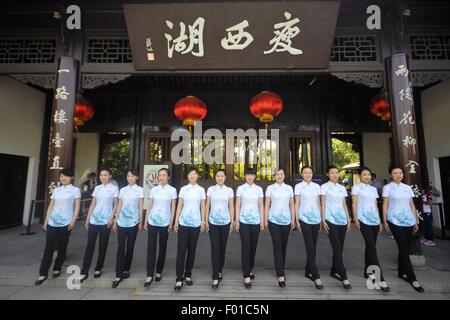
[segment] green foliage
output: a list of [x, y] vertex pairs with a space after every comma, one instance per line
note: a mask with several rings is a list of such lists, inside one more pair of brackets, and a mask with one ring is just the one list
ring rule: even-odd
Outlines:
[[[346, 165], [360, 161], [360, 157], [359, 153], [355, 151], [352, 143], [348, 142], [342, 141], [336, 138], [332, 138], [333, 163], [336, 166], [341, 169]], [[346, 173], [345, 170], [341, 170], [340, 173], [341, 179], [347, 178], [352, 179], [352, 173]]]
[[127, 138], [122, 140], [105, 145], [103, 150], [102, 155], [101, 163], [102, 167], [108, 167], [111, 169], [114, 179], [119, 180], [126, 180], [126, 176], [129, 164], [129, 159], [130, 147], [131, 143], [129, 138]]

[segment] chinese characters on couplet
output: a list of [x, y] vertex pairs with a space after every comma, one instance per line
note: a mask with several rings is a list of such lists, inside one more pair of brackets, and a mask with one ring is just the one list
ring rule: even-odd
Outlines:
[[[398, 91], [398, 95], [401, 109], [403, 112], [398, 122], [399, 126], [409, 127], [412, 130], [402, 130], [399, 132], [415, 132], [415, 125], [416, 123], [413, 114], [413, 99], [412, 86], [410, 81], [407, 81], [407, 86], [402, 88]], [[418, 174], [419, 164], [417, 161], [417, 155], [416, 151], [417, 145], [417, 141], [416, 137], [409, 134], [406, 134], [401, 137], [403, 149], [411, 149], [413, 154], [412, 159], [405, 159], [405, 163], [404, 167], [410, 175], [414, 175]], [[396, 77], [404, 77], [408, 80], [409, 70], [405, 64], [399, 64], [394, 72]], [[412, 184], [412, 189], [416, 197], [421, 197], [420, 187], [416, 184]], [[418, 212], [418, 217], [420, 218], [420, 212]], [[417, 179], [412, 180], [417, 182]]]
[[[63, 130], [69, 120], [66, 111], [60, 107], [62, 107], [61, 103], [67, 104], [69, 102], [69, 98], [73, 93], [69, 91], [66, 85], [58, 84], [58, 86], [55, 90], [54, 100], [55, 98], [56, 107], [52, 117], [53, 121], [52, 128], [52, 137], [50, 141], [51, 142], [50, 157], [49, 155], [50, 165], [49, 170], [60, 170], [65, 169], [61, 163], [61, 157], [60, 152], [63, 148], [63, 144], [64, 138], [60, 131]], [[55, 188], [59, 186], [59, 181], [49, 181], [48, 190], [50, 195]], [[61, 68], [56, 71], [60, 75], [65, 74], [69, 74], [70, 70], [67, 68]]]
[[[187, 25], [183, 22], [179, 22], [179, 36], [174, 36], [169, 33], [165, 33], [165, 37], [167, 41], [167, 53], [169, 58], [173, 58], [174, 51], [183, 55], [189, 53], [197, 57], [203, 57], [205, 53], [204, 51], [203, 34], [206, 22], [206, 18], [198, 17], [192, 25]], [[293, 55], [299, 55], [304, 52], [297, 48], [292, 47], [292, 39], [300, 33], [299, 22], [301, 21], [297, 18], [292, 18], [292, 13], [284, 12], [285, 21], [277, 23], [273, 26], [275, 36], [268, 41], [270, 48], [262, 53], [266, 55], [276, 52], [287, 52]], [[228, 50], [243, 50], [249, 46], [255, 39], [248, 30], [250, 26], [249, 20], [245, 19], [240, 22], [232, 26], [225, 28], [226, 35], [220, 42], [223, 49]], [[165, 20], [166, 25], [170, 31], [174, 31], [174, 23], [169, 20]], [[149, 38], [145, 39], [148, 43]]]

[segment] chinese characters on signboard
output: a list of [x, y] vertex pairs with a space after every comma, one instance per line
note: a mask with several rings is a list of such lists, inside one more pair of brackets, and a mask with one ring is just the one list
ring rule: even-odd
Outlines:
[[130, 4], [124, 5], [127, 27], [133, 55], [133, 64], [137, 70], [184, 69], [295, 69], [307, 69], [324, 68], [328, 66], [330, 50], [336, 24], [339, 7], [339, 1], [316, 2], [312, 1], [294, 3], [238, 3], [140, 4]]

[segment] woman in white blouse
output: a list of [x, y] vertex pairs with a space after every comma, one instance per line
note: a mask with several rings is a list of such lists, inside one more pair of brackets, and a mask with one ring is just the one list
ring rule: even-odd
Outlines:
[[206, 220], [209, 222], [205, 225], [209, 233], [211, 242], [212, 270], [213, 270], [212, 277], [213, 281], [212, 288], [218, 288], [219, 282], [223, 280], [222, 271], [224, 265], [227, 241], [229, 233], [231, 232], [234, 224], [234, 195], [233, 190], [225, 185], [226, 175], [225, 171], [223, 169], [219, 169], [215, 174], [216, 185], [209, 187], [207, 191], [206, 212]]
[[245, 173], [245, 177], [246, 183], [238, 187], [236, 193], [236, 211], [235, 228], [239, 232], [241, 239], [241, 254], [244, 283], [245, 288], [250, 289], [251, 287], [251, 282], [255, 277], [252, 272], [254, 265], [258, 240], [260, 230], [264, 230], [264, 209], [263, 198], [264, 196], [262, 188], [254, 183], [256, 176], [256, 171], [252, 168], [246, 168]]
[[[371, 170], [366, 167], [362, 167], [359, 171], [361, 182], [353, 186], [351, 194], [352, 194], [352, 207], [354, 215], [354, 221], [356, 228], [360, 229], [360, 230], [365, 242], [365, 261], [364, 274], [365, 278], [371, 278], [372, 281], [378, 281], [379, 286], [383, 292], [389, 292], [389, 288], [384, 279], [379, 262], [376, 248], [376, 244], [378, 235], [382, 230], [382, 226], [377, 203], [378, 193], [377, 189], [370, 184], [372, 175]], [[376, 265], [379, 269], [379, 279], [376, 279], [376, 271], [368, 269]]]
[[128, 185], [120, 190], [119, 195], [119, 202], [116, 211], [113, 229], [118, 234], [116, 265], [116, 278], [112, 284], [112, 288], [116, 288], [123, 279], [129, 278], [130, 274], [129, 270], [132, 262], [135, 243], [138, 231], [142, 230], [143, 212], [143, 203], [144, 195], [143, 188], [137, 185], [138, 175], [139, 173], [134, 169], [129, 169], [127, 173], [127, 179]]
[[338, 183], [339, 177], [339, 169], [335, 166], [328, 166], [327, 173], [329, 181], [321, 186], [322, 221], [323, 228], [328, 234], [333, 253], [332, 264], [330, 272], [330, 276], [342, 282], [344, 289], [352, 289], [348, 279], [343, 259], [343, 251], [346, 233], [350, 230], [350, 220], [348, 210], [346, 203], [347, 192], [344, 186]]
[[407, 282], [418, 292], [423, 293], [424, 290], [417, 280], [409, 256], [409, 247], [413, 240], [413, 233], [418, 232], [418, 220], [415, 207], [413, 200], [415, 196], [411, 186], [402, 183], [403, 177], [403, 168], [393, 166], [388, 170], [392, 181], [383, 187], [383, 223], [386, 230], [391, 231], [396, 241], [398, 248], [398, 276]]
[[79, 188], [72, 185], [74, 174], [71, 169], [63, 169], [59, 175], [59, 181], [61, 185], [52, 191], [50, 199], [50, 203], [47, 209], [46, 216], [43, 228], [46, 233], [46, 237], [45, 248], [42, 257], [39, 273], [39, 277], [35, 283], [38, 286], [45, 282], [48, 277], [48, 272], [53, 260], [54, 251], [57, 250], [57, 256], [54, 262], [53, 273], [53, 278], [58, 278], [61, 274], [61, 269], [66, 257], [66, 253], [70, 232], [74, 228], [80, 209], [80, 202], [81, 194]]
[[[147, 216], [144, 223], [144, 229], [148, 231], [147, 256], [147, 277], [144, 284], [145, 287], [149, 287], [152, 283], [154, 278], [157, 283], [162, 280], [162, 272], [164, 267], [167, 248], [167, 243], [170, 231], [172, 230], [173, 222], [175, 216], [177, 193], [176, 189], [169, 184], [170, 174], [170, 170], [166, 168], [161, 168], [158, 172], [158, 186], [153, 187], [150, 191], [148, 208], [147, 212]], [[156, 260], [157, 245], [159, 242], [159, 250], [158, 257]], [[155, 272], [155, 263], [156, 265], [156, 275]]]
[[290, 230], [292, 230], [296, 227], [293, 194], [293, 190], [291, 186], [284, 183], [285, 175], [284, 169], [280, 168], [275, 173], [275, 183], [268, 186], [266, 190], [264, 222], [265, 222], [265, 228], [268, 228], [272, 239], [273, 247], [274, 262], [279, 286], [284, 288], [286, 285], [285, 269], [286, 251]]
[[198, 185], [197, 181], [199, 177], [198, 171], [194, 168], [190, 168], [187, 172], [189, 183], [180, 189], [179, 198], [176, 214], [174, 229], [178, 234], [178, 239], [176, 265], [176, 281], [175, 290], [179, 291], [183, 285], [183, 279], [189, 287], [193, 285], [192, 274], [192, 270], [194, 266], [195, 255], [199, 233], [204, 231], [206, 227], [206, 212], [205, 208], [206, 196], [204, 188]]
[[294, 191], [295, 197], [295, 211], [297, 214], [297, 228], [302, 232], [304, 239], [307, 257], [307, 261], [305, 269], [305, 276], [309, 279], [314, 282], [316, 289], [322, 290], [323, 286], [321, 282], [316, 261], [316, 249], [319, 232], [321, 228], [321, 216], [320, 189], [320, 185], [312, 181], [313, 175], [313, 169], [309, 166], [304, 166], [301, 170], [303, 181], [297, 184]]
[[96, 186], [92, 195], [93, 199], [89, 208], [87, 217], [85, 223], [85, 227], [88, 231], [88, 236], [80, 278], [80, 283], [87, 279], [95, 248], [97, 237], [99, 238], [99, 246], [97, 262], [94, 273], [94, 278], [101, 277], [110, 235], [110, 230], [114, 221], [114, 216], [118, 203], [118, 197], [119, 191], [118, 186], [112, 183], [112, 174], [110, 168], [102, 168], [100, 171], [100, 178], [101, 184]]

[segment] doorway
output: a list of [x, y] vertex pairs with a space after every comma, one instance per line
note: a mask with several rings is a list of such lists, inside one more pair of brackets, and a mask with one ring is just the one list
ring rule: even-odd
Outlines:
[[[222, 138], [217, 145], [223, 157], [222, 163], [216, 163], [206, 164], [203, 160], [203, 151], [215, 140], [199, 140], [193, 139], [190, 145], [193, 162], [198, 164], [174, 166], [173, 171], [179, 171], [172, 177], [179, 177], [174, 182], [175, 186], [180, 187], [188, 183], [185, 173], [188, 167], [195, 167], [200, 174], [199, 184], [206, 188], [215, 184], [214, 172], [219, 169], [224, 169], [227, 174], [227, 185], [236, 190], [238, 186], [245, 182], [244, 171], [247, 163], [254, 163], [249, 166], [256, 170], [256, 183], [264, 188], [273, 183], [274, 179], [272, 172], [279, 167], [285, 165], [286, 171], [286, 183], [291, 183], [294, 177], [299, 175], [301, 166], [310, 165], [314, 168], [316, 164], [315, 157], [315, 134], [311, 132], [289, 132], [284, 139], [279, 139], [278, 143], [268, 138], [259, 138], [254, 141], [235, 139], [231, 142], [233, 146], [234, 163], [225, 165], [226, 149], [229, 142]], [[144, 157], [144, 164], [159, 164], [171, 162], [170, 155], [174, 142], [170, 142], [170, 133], [147, 133], [145, 138]], [[280, 157], [274, 157], [277, 152]], [[253, 149], [252, 142], [257, 148]]]
[[450, 218], [450, 157], [443, 157], [439, 159], [440, 174], [441, 174], [442, 195], [444, 204], [444, 209], [446, 225], [446, 229], [450, 229], [450, 222], [449, 224]]
[[0, 223], [0, 228], [10, 227], [22, 224], [26, 187], [28, 170], [28, 157], [5, 154], [0, 154]]

